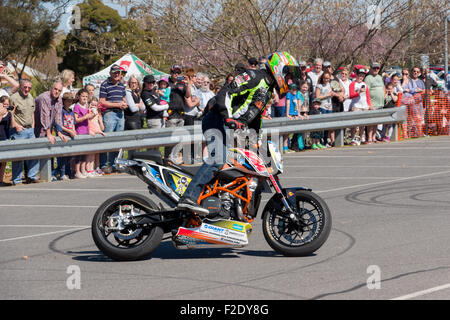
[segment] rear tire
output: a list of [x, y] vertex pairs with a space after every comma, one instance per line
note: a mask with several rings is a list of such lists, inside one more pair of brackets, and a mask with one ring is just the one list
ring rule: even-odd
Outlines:
[[111, 223], [115, 218], [120, 217], [119, 210], [122, 205], [133, 205], [134, 210], [145, 211], [147, 212], [151, 210], [157, 211], [158, 207], [153, 201], [142, 195], [133, 193], [124, 193], [112, 197], [104, 202], [97, 210], [93, 218], [91, 231], [93, 239], [97, 247], [107, 256], [118, 261], [128, 261], [141, 260], [147, 258], [159, 245], [162, 239], [164, 232], [162, 228], [158, 226], [148, 226], [144, 228], [129, 228], [119, 231], [109, 231], [105, 228], [107, 223]]
[[269, 245], [277, 252], [286, 256], [305, 256], [310, 255], [321, 247], [327, 239], [331, 230], [332, 220], [330, 211], [326, 203], [317, 195], [312, 192], [305, 190], [297, 190], [295, 194], [297, 210], [308, 227], [302, 228], [294, 224], [289, 218], [287, 213], [281, 211], [283, 206], [280, 202], [279, 196], [275, 195], [266, 206], [263, 213], [263, 230], [264, 236]]

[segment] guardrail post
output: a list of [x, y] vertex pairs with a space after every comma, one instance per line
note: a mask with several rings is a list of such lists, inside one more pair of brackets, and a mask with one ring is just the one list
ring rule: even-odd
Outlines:
[[335, 147], [343, 147], [344, 145], [344, 141], [345, 129], [336, 129], [335, 132]]
[[393, 129], [391, 137], [392, 142], [393, 141], [397, 141], [399, 140], [398, 131], [398, 123], [393, 123], [392, 125]]
[[40, 169], [40, 180], [44, 180], [45, 181], [50, 182], [52, 177], [52, 158], [48, 158], [50, 159], [41, 159], [39, 160], [40, 164], [39, 163]]

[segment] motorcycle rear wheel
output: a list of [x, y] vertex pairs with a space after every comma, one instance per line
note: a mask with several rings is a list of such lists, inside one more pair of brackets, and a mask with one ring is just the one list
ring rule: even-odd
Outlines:
[[295, 194], [297, 210], [302, 220], [305, 224], [303, 228], [297, 225], [290, 219], [288, 214], [280, 210], [282, 206], [277, 198], [272, 198], [267, 205], [263, 213], [263, 233], [266, 240], [271, 247], [277, 252], [286, 256], [305, 256], [310, 255], [321, 247], [327, 239], [331, 230], [332, 221], [330, 211], [326, 203], [317, 195], [310, 191], [304, 190], [297, 190]]
[[131, 227], [127, 227], [122, 230], [109, 231], [107, 224], [114, 224], [122, 218], [120, 214], [120, 209], [128, 205], [133, 205], [133, 210], [143, 211], [158, 210], [157, 205], [151, 200], [143, 195], [132, 193], [123, 193], [112, 197], [104, 202], [97, 210], [93, 218], [91, 229], [93, 240], [102, 253], [114, 260], [119, 261], [132, 261], [146, 259], [158, 247], [162, 239], [164, 232], [162, 228], [158, 226], [147, 226], [143, 228]]

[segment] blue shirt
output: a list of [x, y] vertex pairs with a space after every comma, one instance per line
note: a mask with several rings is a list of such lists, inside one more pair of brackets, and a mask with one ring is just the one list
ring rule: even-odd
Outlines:
[[[100, 98], [104, 98], [109, 102], [119, 102], [123, 101], [123, 98], [126, 97], [126, 89], [124, 84], [119, 81], [116, 85], [112, 83], [110, 78], [108, 78], [101, 84], [100, 89], [99, 96]], [[108, 108], [107, 111], [110, 110], [120, 110], [120, 108]]]
[[288, 99], [290, 102], [289, 107], [288, 114], [292, 116], [297, 116], [298, 114], [297, 105], [296, 103], [297, 95], [295, 95], [290, 92], [288, 92], [286, 96], [286, 106]]
[[[64, 128], [71, 130], [75, 130], [75, 122], [76, 124], [75, 116], [74, 112], [71, 110], [67, 111], [64, 107], [62, 110], [62, 124]], [[71, 136], [61, 128], [61, 133], [67, 136]]]

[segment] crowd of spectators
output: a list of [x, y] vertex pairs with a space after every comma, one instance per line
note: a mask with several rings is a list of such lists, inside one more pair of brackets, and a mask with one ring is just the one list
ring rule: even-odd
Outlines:
[[[247, 59], [247, 63], [238, 63], [233, 71], [224, 80], [221, 87], [217, 81], [212, 81], [206, 73], [198, 72], [191, 68], [185, 70], [177, 63], [170, 68], [170, 77], [157, 79], [151, 74], [142, 79], [137, 75], [129, 75], [128, 80], [124, 80], [126, 74], [118, 64], [111, 65], [109, 77], [100, 85], [98, 97], [94, 85], [89, 84], [78, 90], [73, 88], [75, 73], [71, 70], [64, 70], [49, 90], [36, 97], [31, 96], [32, 82], [26, 78], [18, 82], [8, 75], [0, 74], [0, 80], [5, 80], [9, 85], [8, 90], [0, 89], [0, 140], [32, 139], [46, 137], [53, 145], [58, 137], [64, 142], [79, 135], [107, 135], [111, 132], [149, 128], [180, 127], [199, 123], [208, 109], [208, 105], [223, 86], [231, 86], [235, 76], [245, 72], [249, 74], [265, 67], [265, 57]], [[408, 125], [406, 136], [419, 136], [424, 134], [424, 119], [427, 100], [422, 94], [437, 84], [426, 70], [415, 67], [410, 72], [407, 68], [400, 73], [380, 75], [381, 64], [373, 61], [367, 70], [363, 65], [353, 70], [345, 67], [334, 70], [331, 62], [316, 58], [310, 68], [304, 60], [299, 62], [299, 74], [288, 74], [288, 92], [281, 95], [274, 93], [266, 108], [265, 119], [284, 117], [291, 119], [309, 119], [309, 115], [326, 114], [341, 112], [357, 112], [395, 107], [400, 102], [408, 106], [412, 125]], [[115, 172], [116, 152], [69, 157], [58, 157], [52, 173], [55, 180], [82, 179]], [[335, 146], [335, 135], [333, 130], [283, 136], [283, 152], [301, 151], [306, 148], [319, 149]], [[392, 134], [392, 125], [349, 128], [347, 144], [357, 145], [389, 141]], [[39, 160], [12, 161], [12, 185], [39, 182]], [[5, 163], [0, 163], [0, 183], [4, 185]], [[174, 159], [173, 148], [167, 145], [164, 152], [169, 159]]]

